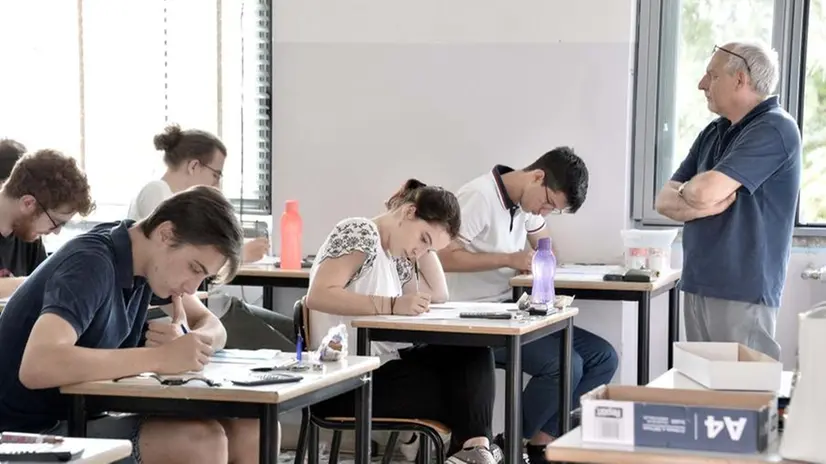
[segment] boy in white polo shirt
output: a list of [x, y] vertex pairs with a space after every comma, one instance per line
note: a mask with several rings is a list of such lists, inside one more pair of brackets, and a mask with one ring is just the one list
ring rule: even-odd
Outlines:
[[[517, 170], [500, 165], [461, 187], [457, 193], [461, 209], [461, 226], [458, 239], [438, 253], [446, 274], [451, 300], [501, 302], [513, 299], [509, 280], [519, 273], [530, 271], [533, 253], [539, 238], [550, 236], [543, 217], [550, 214], [575, 213], [585, 200], [588, 186], [588, 171], [583, 161], [569, 147], [560, 147], [549, 151], [525, 169]], [[523, 393], [523, 430], [528, 443], [528, 456], [531, 463], [544, 463], [544, 447], [559, 435], [557, 414], [560, 347], [559, 333], [535, 341], [522, 348], [523, 371], [532, 377]], [[575, 328], [572, 358], [572, 379], [574, 407], [578, 407], [578, 397], [596, 387], [609, 382], [618, 367], [617, 353], [607, 341], [580, 328]], [[497, 366], [504, 367], [506, 351], [498, 348], [495, 352]]]

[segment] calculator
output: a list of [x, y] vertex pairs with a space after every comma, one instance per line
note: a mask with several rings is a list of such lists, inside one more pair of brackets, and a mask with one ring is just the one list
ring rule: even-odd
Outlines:
[[267, 373], [253, 372], [230, 380], [233, 384], [243, 386], [258, 386], [297, 382], [303, 378], [300, 376], [281, 373]]
[[81, 456], [84, 450], [81, 448], [68, 448], [64, 446], [48, 444], [36, 444], [4, 443], [0, 445], [0, 461], [5, 462], [68, 462]]

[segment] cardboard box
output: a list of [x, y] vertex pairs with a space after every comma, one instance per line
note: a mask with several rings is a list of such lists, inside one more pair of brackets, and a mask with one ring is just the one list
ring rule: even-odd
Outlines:
[[715, 390], [764, 391], [775, 392], [780, 391], [782, 380], [782, 363], [762, 353], [736, 343], [700, 342], [675, 342], [674, 347], [674, 368], [707, 388]]
[[765, 451], [771, 439], [771, 430], [776, 427], [777, 415], [772, 413], [776, 395], [770, 393], [741, 393], [694, 390], [666, 389], [632, 386], [604, 385], [582, 396], [582, 412], [581, 424], [583, 442], [594, 443], [616, 446], [638, 446], [738, 453], [759, 453]]

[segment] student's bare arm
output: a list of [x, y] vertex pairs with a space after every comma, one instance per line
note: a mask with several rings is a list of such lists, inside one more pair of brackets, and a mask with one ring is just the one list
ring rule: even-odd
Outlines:
[[20, 382], [29, 389], [51, 388], [89, 381], [110, 379], [139, 374], [143, 372], [157, 371], [161, 362], [159, 358], [163, 351], [152, 348], [110, 349], [92, 349], [74, 346], [78, 337], [74, 328], [64, 319], [54, 314], [48, 313], [40, 316], [34, 325], [23, 354], [19, 375]]
[[[550, 238], [551, 236], [549, 228], [548, 229], [547, 225], [537, 231], [533, 233], [529, 233], [527, 236], [530, 245], [532, 249], [536, 250], [538, 246], [538, 241], [542, 238]], [[552, 248], [554, 245], [552, 242]], [[554, 254], [556, 251], [554, 248]]]
[[26, 277], [5, 277], [0, 279], [0, 298], [8, 298], [24, 281]]
[[482, 253], [470, 252], [466, 250], [463, 243], [458, 240], [454, 240], [450, 245], [438, 252], [438, 257], [443, 267], [445, 272], [475, 272], [491, 270], [506, 267], [511, 267], [512, 258], [512, 254], [504, 253]]
[[326, 258], [319, 264], [308, 292], [306, 301], [309, 308], [320, 312], [349, 316], [384, 314], [390, 314], [391, 310], [390, 298], [359, 294], [346, 290], [345, 287], [350, 279], [365, 262], [366, 256], [363, 252], [354, 251], [336, 258]]
[[404, 294], [414, 293], [418, 292], [430, 295], [430, 299], [431, 303], [445, 303], [449, 298], [449, 294], [445, 275], [437, 253], [431, 250], [418, 260], [418, 276], [414, 275], [412, 279], [406, 283], [402, 290]]

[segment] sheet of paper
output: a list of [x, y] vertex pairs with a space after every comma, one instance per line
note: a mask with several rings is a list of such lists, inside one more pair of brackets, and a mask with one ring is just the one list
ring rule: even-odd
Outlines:
[[623, 266], [617, 265], [591, 265], [563, 264], [556, 269], [555, 280], [597, 281], [602, 281], [605, 274], [624, 274], [625, 270]]
[[255, 262], [246, 264], [244, 264], [248, 266], [251, 265], [255, 266], [256, 265], [274, 265], [278, 264], [280, 260], [278, 257], [274, 256], [265, 255], [259, 260]]
[[482, 302], [447, 302], [449, 303], [431, 304], [430, 307], [431, 312], [436, 311], [451, 310], [472, 311], [476, 312], [491, 311], [505, 311], [509, 310], [514, 311], [518, 309], [516, 303], [504, 303]]
[[262, 361], [273, 361], [277, 355], [281, 353], [281, 350], [266, 349], [252, 350], [230, 349], [225, 349], [214, 353], [211, 357], [211, 362], [228, 363], [237, 363], [244, 364]]
[[[446, 320], [444, 319], [459, 319], [460, 313], [467, 312], [491, 312], [516, 311], [518, 306], [514, 303], [496, 303], [474, 302], [448, 302], [450, 303], [434, 304], [430, 304], [430, 311], [416, 316], [405, 316], [411, 319]], [[388, 316], [391, 317], [399, 317], [397, 316]]]

